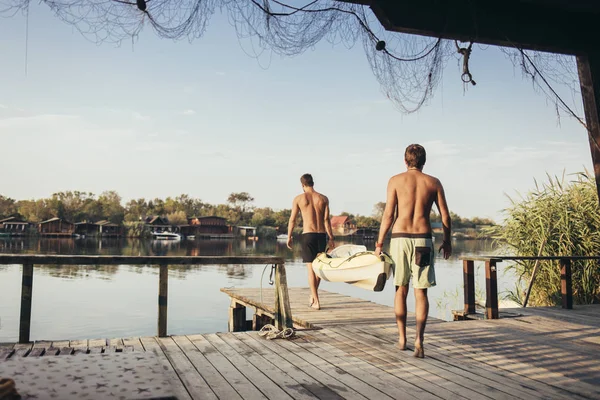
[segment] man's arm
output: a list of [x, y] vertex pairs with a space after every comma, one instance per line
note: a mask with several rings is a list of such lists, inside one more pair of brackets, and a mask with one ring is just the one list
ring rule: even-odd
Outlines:
[[332, 230], [330, 219], [330, 214], [329, 201], [327, 197], [325, 197], [324, 223], [325, 229], [329, 239], [328, 244], [328, 245], [331, 251], [335, 246], [334, 240], [334, 236]]
[[299, 210], [299, 206], [298, 203], [297, 198], [294, 198], [290, 217], [288, 223], [288, 234], [287, 247], [292, 250], [292, 236]]
[[396, 191], [392, 183], [392, 179], [390, 179], [388, 183], [385, 209], [382, 218], [380, 226], [378, 239], [376, 244], [375, 253], [377, 255], [379, 255], [383, 246], [383, 242], [387, 233], [392, 226], [396, 208], [397, 206], [397, 200]]
[[448, 208], [442, 183], [438, 181], [437, 195], [435, 202], [441, 217], [443, 228], [443, 240], [442, 244], [438, 250], [443, 252], [444, 259], [448, 259], [452, 253], [451, 242], [451, 219]]

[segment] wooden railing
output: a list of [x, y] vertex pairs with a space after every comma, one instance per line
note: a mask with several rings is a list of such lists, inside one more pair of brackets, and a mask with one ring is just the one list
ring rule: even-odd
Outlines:
[[571, 262], [575, 260], [600, 260], [600, 256], [520, 256], [493, 256], [487, 257], [462, 257], [463, 265], [464, 295], [464, 315], [475, 314], [475, 275], [474, 265], [475, 261], [484, 262], [485, 266], [486, 286], [486, 306], [485, 317], [488, 319], [499, 319], [497, 280], [497, 273], [496, 269], [497, 263], [504, 261], [539, 260], [540, 261], [554, 261], [558, 260], [561, 270], [561, 286], [562, 308], [567, 309], [573, 309], [572, 275], [571, 268]]
[[154, 265], [160, 266], [159, 279], [158, 304], [158, 337], [167, 337], [168, 274], [168, 265], [222, 265], [226, 264], [257, 265], [273, 264], [277, 266], [275, 273], [275, 280], [277, 284], [275, 295], [276, 308], [281, 311], [276, 317], [275, 323], [279, 328], [292, 327], [292, 318], [290, 309], [284, 261], [282, 257], [260, 256], [243, 257], [231, 256], [209, 256], [187, 257], [165, 256], [141, 256], [51, 255], [5, 254], [0, 254], [0, 264], [19, 264], [23, 265], [19, 336], [19, 343], [26, 343], [30, 342], [33, 279], [34, 273], [34, 265]]

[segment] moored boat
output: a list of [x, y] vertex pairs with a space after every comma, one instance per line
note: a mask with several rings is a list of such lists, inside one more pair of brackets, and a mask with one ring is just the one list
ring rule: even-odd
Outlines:
[[152, 234], [154, 239], [159, 240], [181, 240], [181, 236], [179, 234], [170, 232], [153, 232]]

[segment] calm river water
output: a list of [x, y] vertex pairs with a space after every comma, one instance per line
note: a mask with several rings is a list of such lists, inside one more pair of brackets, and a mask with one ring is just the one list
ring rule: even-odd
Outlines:
[[[32, 340], [46, 340], [150, 336], [156, 334], [157, 314], [158, 268], [151, 266], [121, 266], [36, 266], [34, 271], [33, 300], [31, 331]], [[306, 267], [301, 261], [299, 247], [289, 251], [283, 242], [261, 240], [257, 242], [204, 240], [173, 242], [130, 239], [97, 240], [51, 239], [0, 239], [0, 253], [75, 254], [197, 256], [244, 255], [272, 255], [285, 257], [288, 283], [292, 287], [307, 286]], [[259, 287], [264, 266], [172, 266], [169, 273], [169, 295], [168, 328], [169, 334], [209, 333], [226, 331], [229, 297], [218, 290], [223, 287]], [[438, 258], [436, 262], [437, 286], [430, 290], [430, 316], [450, 319], [450, 310], [462, 308], [462, 263], [458, 258], [465, 255], [489, 255], [495, 251], [488, 241], [454, 241], [454, 255], [448, 261]], [[0, 342], [17, 341], [21, 283], [21, 265], [0, 265]], [[377, 293], [340, 283], [322, 282], [322, 289], [362, 298], [386, 305], [393, 305], [394, 288], [390, 279], [384, 291]], [[506, 265], [500, 263], [498, 267], [499, 292], [514, 288], [515, 277], [509, 272], [505, 272]], [[478, 299], [484, 298], [485, 282], [483, 267], [476, 264]], [[414, 311], [414, 300], [411, 292], [408, 305], [410, 311]], [[270, 289], [266, 271], [263, 286]]]

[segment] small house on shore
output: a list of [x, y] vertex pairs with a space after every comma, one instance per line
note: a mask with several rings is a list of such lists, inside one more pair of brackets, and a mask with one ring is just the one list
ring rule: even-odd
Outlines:
[[22, 220], [16, 217], [11, 217], [0, 220], [0, 231], [15, 236], [22, 236], [26, 235], [29, 227], [30, 223]]
[[188, 218], [188, 229], [193, 232], [193, 234], [201, 236], [210, 236], [227, 235], [231, 234], [231, 228], [227, 225], [226, 218], [215, 216], [203, 216], [199, 217], [192, 217]]
[[122, 235], [122, 230], [121, 226], [110, 222], [111, 221], [104, 220], [96, 222], [96, 224], [98, 227], [98, 231], [101, 236], [106, 237], [117, 237]]
[[53, 218], [42, 222], [38, 224], [38, 232], [43, 236], [72, 236], [75, 232], [75, 225], [61, 218]]
[[167, 232], [172, 230], [172, 226], [169, 224], [167, 219], [159, 216], [150, 216], [145, 219], [145, 225], [149, 227], [152, 232]]
[[347, 216], [333, 216], [330, 220], [332, 229], [334, 236], [348, 236], [354, 234], [356, 231], [356, 226], [352, 220]]
[[83, 222], [78, 222], [74, 224], [75, 228], [75, 234], [83, 236], [94, 236], [98, 235], [98, 225], [94, 223], [86, 221], [81, 221]]

